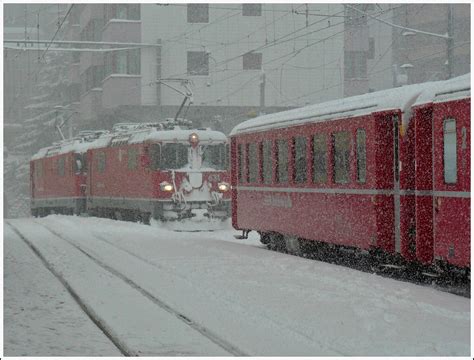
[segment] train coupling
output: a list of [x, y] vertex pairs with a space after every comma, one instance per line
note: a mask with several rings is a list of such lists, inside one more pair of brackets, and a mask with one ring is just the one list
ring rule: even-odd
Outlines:
[[234, 238], [241, 240], [246, 239], [248, 239], [248, 235], [251, 230], [242, 230], [242, 235], [234, 235]]

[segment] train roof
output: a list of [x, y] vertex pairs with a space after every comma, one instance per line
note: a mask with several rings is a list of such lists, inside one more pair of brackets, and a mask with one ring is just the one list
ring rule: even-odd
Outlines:
[[[158, 129], [147, 124], [145, 126], [125, 124], [118, 124], [113, 132], [103, 131], [96, 132], [92, 131], [85, 131], [80, 133], [78, 137], [70, 140], [65, 140], [41, 149], [33, 156], [31, 160], [35, 160], [46, 157], [73, 152], [78, 153], [83, 153], [90, 149], [103, 148], [111, 146], [119, 146], [127, 144], [134, 144], [152, 141], [168, 142], [185, 141], [189, 141], [189, 136], [194, 133], [198, 135], [199, 141], [207, 143], [228, 141], [226, 135], [220, 132], [204, 128], [196, 129], [182, 129], [176, 126], [171, 129]], [[84, 135], [90, 133], [99, 134], [98, 136]]]
[[459, 78], [443, 81], [409, 85], [401, 87], [335, 100], [286, 111], [262, 116], [248, 120], [238, 125], [231, 131], [230, 136], [232, 136], [243, 133], [262, 131], [275, 128], [283, 128], [292, 125], [299, 125], [305, 123], [327, 121], [353, 117], [380, 111], [398, 109], [402, 110], [402, 121], [405, 123], [409, 121], [411, 107], [427, 89], [441, 89], [444, 85], [445, 89], [451, 86], [454, 88], [459, 87], [459, 84], [466, 83], [468, 76], [464, 76]]
[[427, 85], [422, 93], [414, 104], [416, 106], [432, 102], [441, 102], [450, 101], [463, 98], [470, 97], [470, 92], [471, 84], [470, 73], [464, 75], [444, 81], [428, 84]]

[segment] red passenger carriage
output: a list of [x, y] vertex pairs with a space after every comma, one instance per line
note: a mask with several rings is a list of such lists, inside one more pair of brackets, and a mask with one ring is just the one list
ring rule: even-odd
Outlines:
[[[388, 254], [397, 254], [408, 260], [418, 260], [425, 263], [437, 257], [462, 267], [470, 267], [469, 198], [470, 77], [465, 76], [451, 81], [414, 85], [334, 101], [252, 119], [237, 126], [231, 133], [232, 168], [233, 226], [244, 231], [255, 230], [259, 232], [263, 243], [282, 244], [289, 252], [299, 252], [302, 244], [314, 241], [366, 249], [376, 249]], [[444, 162], [457, 160], [457, 183], [446, 183], [442, 175], [452, 168]], [[458, 119], [454, 126], [447, 119]], [[457, 136], [443, 134], [453, 130]], [[462, 212], [454, 221], [450, 217]], [[451, 149], [454, 137], [456, 151]], [[430, 185], [430, 172], [435, 183]]]

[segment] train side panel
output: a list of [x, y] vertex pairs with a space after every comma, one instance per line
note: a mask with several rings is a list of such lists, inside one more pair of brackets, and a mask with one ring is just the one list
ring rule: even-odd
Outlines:
[[460, 267], [470, 267], [470, 98], [439, 103], [434, 103], [433, 108], [434, 134], [434, 195], [433, 202], [434, 246], [434, 257]]

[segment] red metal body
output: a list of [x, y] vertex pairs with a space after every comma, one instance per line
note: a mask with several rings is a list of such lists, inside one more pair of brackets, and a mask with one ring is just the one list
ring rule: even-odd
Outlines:
[[[365, 249], [373, 248], [399, 255], [409, 261], [415, 260], [427, 264], [439, 259], [460, 267], [470, 267], [470, 92], [457, 99], [440, 99], [440, 93], [448, 88], [456, 95], [464, 85], [469, 87], [469, 80], [422, 84], [370, 94], [253, 119], [236, 127], [231, 134], [233, 225], [236, 229], [258, 231], [266, 243], [273, 235], [283, 236], [288, 250], [295, 239], [323, 242]], [[457, 157], [457, 183], [447, 185], [443, 180], [444, 169], [443, 128], [444, 121], [451, 118], [456, 119]], [[335, 182], [335, 141], [337, 134], [343, 132], [349, 133], [349, 177], [345, 183]], [[327, 148], [326, 167], [327, 180], [321, 183], [313, 181], [314, 159], [313, 138], [324, 134]], [[306, 138], [306, 180], [295, 182], [296, 166], [296, 138]], [[358, 162], [357, 133], [360, 129], [365, 131], [366, 182], [358, 181]], [[282, 183], [277, 180], [280, 140], [288, 140], [288, 181]], [[263, 143], [271, 141], [272, 180], [264, 182]], [[250, 181], [249, 173], [254, 165], [249, 148], [257, 148], [257, 176]]]
[[77, 154], [74, 152], [69, 152], [38, 158], [30, 161], [30, 180], [31, 202], [31, 208], [33, 215], [45, 215], [53, 212], [78, 213], [82, 211], [85, 204], [85, 188], [86, 176], [81, 170], [77, 169], [75, 163]]

